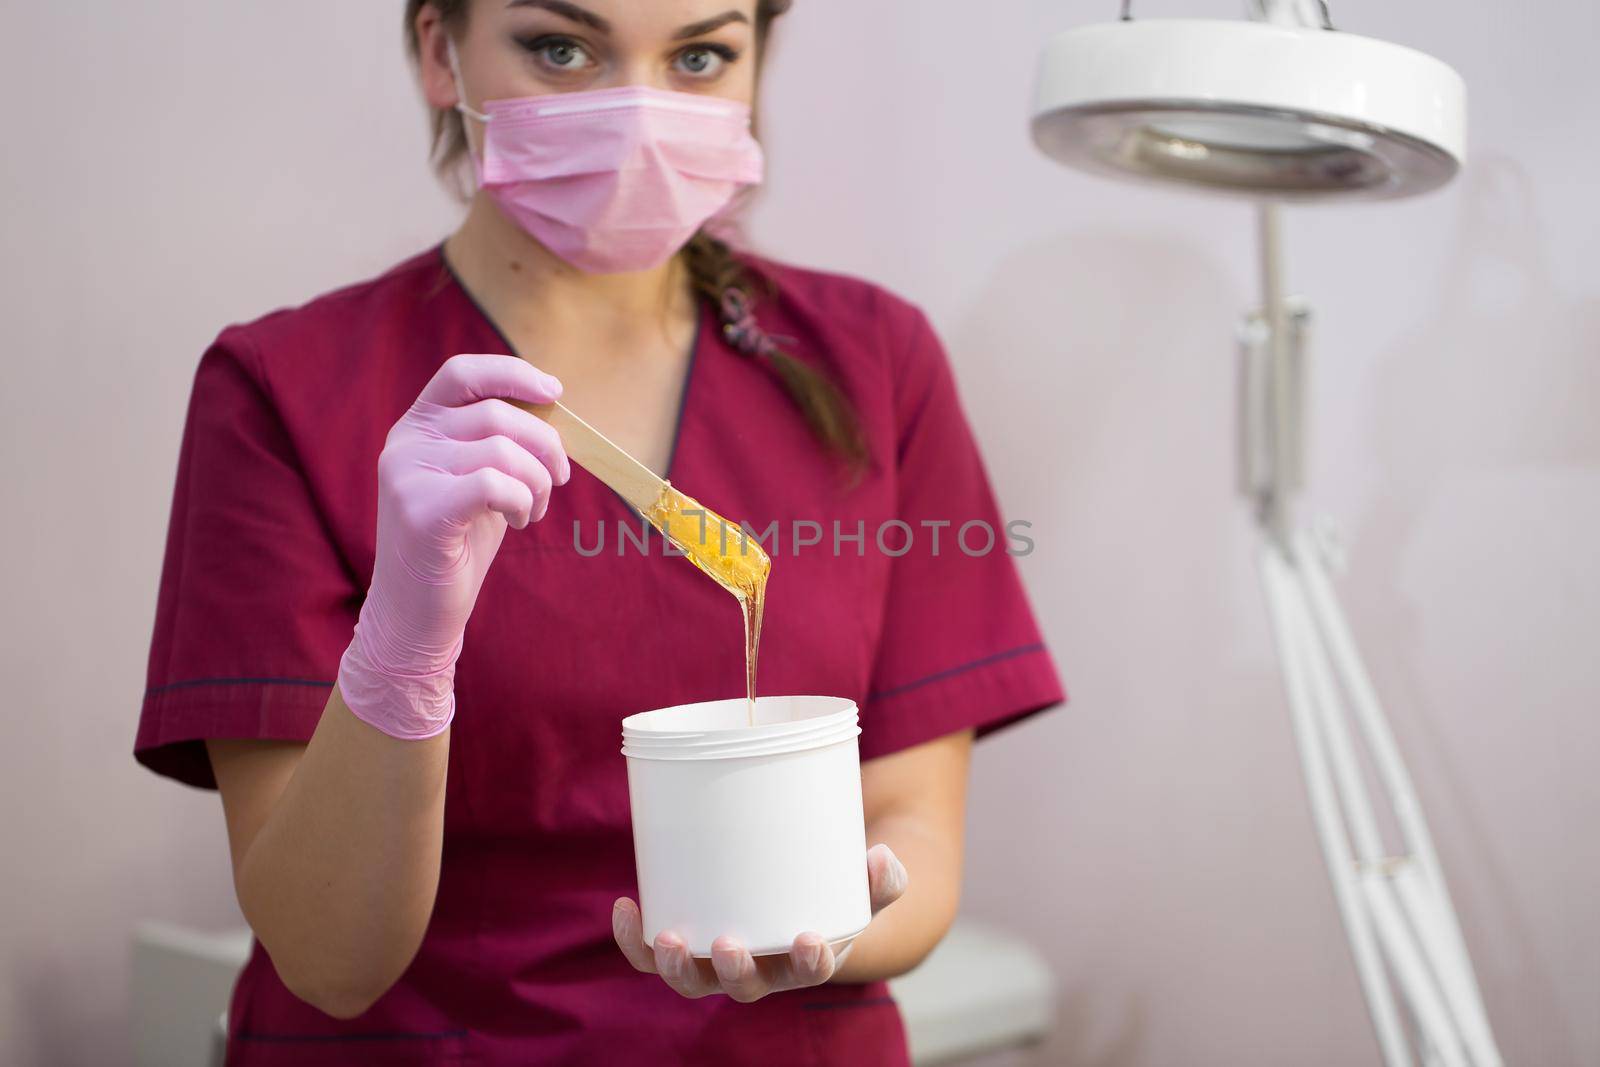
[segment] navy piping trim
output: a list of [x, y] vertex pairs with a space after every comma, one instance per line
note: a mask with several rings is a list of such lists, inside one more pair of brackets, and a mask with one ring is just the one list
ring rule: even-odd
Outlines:
[[943, 670], [908, 683], [868, 694], [867, 700], [880, 700], [899, 695], [953, 676], [1022, 655], [1044, 651], [1044, 645], [1040, 642], [1000, 652], [954, 667]]
[[383, 1042], [414, 1040], [442, 1040], [465, 1038], [469, 1032], [464, 1029], [433, 1033], [421, 1032], [381, 1032], [327, 1035], [303, 1035], [256, 1033], [241, 1031], [232, 1035], [235, 1040], [265, 1043], [328, 1043]]
[[685, 376], [680, 392], [677, 414], [664, 477], [670, 483], [678, 455], [684, 420], [695, 375], [701, 344], [701, 337], [706, 317], [710, 310], [702, 303], [697, 310], [694, 336], [691, 344]]
[[148, 689], [144, 695], [147, 697], [171, 690], [205, 686], [248, 685], [274, 685], [316, 687], [331, 687], [335, 682], [309, 679], [266, 677], [218, 677], [183, 680]]
[[822, 1011], [858, 1008], [897, 1004], [891, 995], [880, 996], [849, 1001], [823, 1002], [807, 1002], [802, 1005], [803, 1010], [812, 1011]]

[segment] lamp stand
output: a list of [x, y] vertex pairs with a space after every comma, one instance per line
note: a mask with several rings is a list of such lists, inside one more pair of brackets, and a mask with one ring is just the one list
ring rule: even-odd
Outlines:
[[[1392, 733], [1327, 574], [1336, 557], [1330, 538], [1293, 527], [1291, 501], [1303, 484], [1304, 392], [1309, 310], [1283, 294], [1279, 207], [1269, 202], [1258, 207], [1263, 308], [1241, 324], [1240, 489], [1252, 501], [1262, 535], [1259, 566], [1312, 814], [1361, 985], [1386, 1067], [1412, 1067], [1414, 1049], [1425, 1067], [1498, 1067], [1502, 1064], [1426, 822]], [[1360, 737], [1404, 842], [1401, 855], [1387, 854], [1355, 742]]]

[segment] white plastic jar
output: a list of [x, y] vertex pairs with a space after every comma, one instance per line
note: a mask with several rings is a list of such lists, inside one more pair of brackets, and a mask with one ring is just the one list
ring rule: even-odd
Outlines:
[[871, 918], [858, 746], [858, 711], [853, 701], [833, 696], [758, 697], [754, 727], [748, 724], [748, 703], [742, 698], [679, 706], [632, 715], [623, 721], [623, 753], [626, 757], [644, 938], [648, 944], [664, 929], [681, 936], [693, 956], [709, 957], [714, 939], [731, 934], [756, 955], [786, 953], [797, 935], [813, 931], [840, 948], [865, 928]]

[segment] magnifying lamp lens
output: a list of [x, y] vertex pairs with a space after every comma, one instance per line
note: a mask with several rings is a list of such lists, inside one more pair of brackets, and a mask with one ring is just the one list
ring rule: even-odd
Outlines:
[[1097, 146], [1103, 162], [1133, 172], [1233, 189], [1275, 193], [1336, 191], [1381, 186], [1391, 178], [1391, 166], [1373, 151], [1374, 139], [1367, 134], [1293, 117], [1241, 114], [1231, 115], [1203, 112], [1176, 112], [1124, 127], [1115, 138]]
[[[1288, 152], [1325, 149], [1335, 129], [1326, 125], [1244, 115], [1224, 116], [1197, 113], [1187, 117], [1181, 115], [1150, 123], [1147, 129], [1151, 134], [1189, 141], [1212, 147]], [[1371, 137], [1354, 135], [1370, 147]]]

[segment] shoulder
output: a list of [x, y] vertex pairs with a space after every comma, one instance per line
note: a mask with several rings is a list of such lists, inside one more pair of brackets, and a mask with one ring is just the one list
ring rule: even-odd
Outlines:
[[892, 368], [901, 364], [909, 353], [931, 337], [932, 329], [925, 311], [914, 301], [888, 287], [853, 274], [802, 266], [741, 250], [738, 259], [769, 284], [781, 318], [799, 320], [830, 339], [831, 347], [843, 347], [859, 354], [873, 356]]
[[804, 266], [748, 251], [739, 251], [736, 257], [750, 270], [770, 282], [780, 300], [794, 307], [814, 312], [847, 316], [866, 317], [883, 313], [887, 309], [896, 310], [913, 306], [909, 301], [882, 285], [850, 273]]
[[410, 257], [371, 278], [324, 293], [300, 305], [277, 309], [250, 321], [232, 324], [221, 331], [211, 350], [237, 361], [270, 392], [272, 382], [313, 381], [358, 371], [357, 361], [394, 348], [382, 342], [403, 340], [432, 305], [449, 279], [436, 247]]

